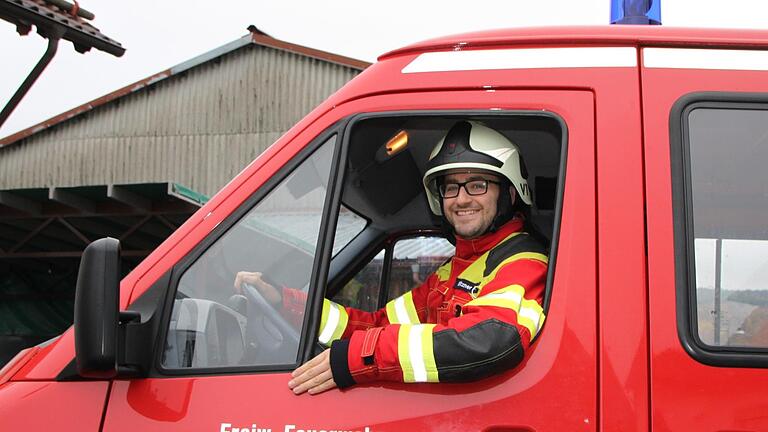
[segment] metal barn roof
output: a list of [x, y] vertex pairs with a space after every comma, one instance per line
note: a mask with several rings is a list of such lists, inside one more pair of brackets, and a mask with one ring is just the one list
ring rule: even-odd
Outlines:
[[279, 41], [259, 33], [253, 33], [217, 49], [71, 110], [33, 127], [0, 140], [0, 189], [19, 189], [43, 187], [154, 182], [171, 182], [185, 185], [203, 194], [213, 195], [295, 123], [358, 73], [367, 63]]
[[141, 91], [150, 86], [159, 82], [183, 73], [191, 69], [222, 57], [245, 46], [254, 45], [266, 47], [315, 59], [360, 71], [368, 67], [371, 63], [283, 41], [271, 37], [252, 26], [248, 28], [251, 33], [229, 43], [166, 70], [161, 71], [148, 77], [123, 87], [108, 94], [60, 114], [33, 126], [0, 139], [0, 147], [11, 145], [40, 132], [101, 106], [115, 101], [127, 95]]

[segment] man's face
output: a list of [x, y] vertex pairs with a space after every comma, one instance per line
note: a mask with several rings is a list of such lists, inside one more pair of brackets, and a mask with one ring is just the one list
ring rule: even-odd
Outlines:
[[460, 187], [457, 196], [452, 198], [443, 198], [443, 209], [446, 218], [453, 227], [456, 234], [464, 239], [472, 239], [485, 233], [495, 217], [497, 209], [497, 202], [500, 191], [499, 178], [491, 174], [479, 172], [473, 173], [451, 173], [444, 177], [443, 184], [462, 183], [474, 180], [489, 180], [486, 193], [481, 195], [469, 195], [464, 187]]

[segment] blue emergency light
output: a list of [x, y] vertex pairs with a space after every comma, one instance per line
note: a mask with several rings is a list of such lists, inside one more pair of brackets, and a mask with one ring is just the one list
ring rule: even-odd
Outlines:
[[652, 25], [661, 25], [661, 19], [660, 0], [611, 0], [611, 24], [629, 24]]

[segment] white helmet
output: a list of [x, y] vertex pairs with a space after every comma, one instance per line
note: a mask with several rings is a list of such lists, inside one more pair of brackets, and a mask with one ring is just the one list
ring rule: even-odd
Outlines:
[[434, 214], [442, 216], [441, 199], [438, 190], [437, 179], [449, 171], [465, 169], [477, 169], [495, 173], [507, 179], [515, 188], [519, 197], [526, 205], [532, 205], [531, 192], [528, 186], [520, 152], [516, 145], [500, 133], [477, 122], [471, 121], [459, 121], [448, 132], [437, 144], [431, 153], [423, 179], [430, 207]]

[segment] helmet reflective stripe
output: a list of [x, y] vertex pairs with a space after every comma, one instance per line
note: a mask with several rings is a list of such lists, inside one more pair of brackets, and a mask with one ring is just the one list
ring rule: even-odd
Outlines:
[[411, 290], [403, 295], [387, 303], [386, 308], [387, 318], [391, 324], [417, 324], [420, 322], [416, 310]]
[[344, 307], [327, 299], [324, 299], [321, 322], [320, 329], [320, 334], [318, 339], [321, 344], [328, 346], [333, 341], [341, 338], [348, 323], [348, 315]]
[[440, 197], [437, 188], [437, 179], [452, 170], [482, 170], [494, 173], [510, 181], [516, 190], [520, 199], [528, 205], [532, 204], [531, 194], [526, 180], [522, 173], [521, 158], [518, 147], [502, 134], [477, 122], [462, 121], [455, 124], [433, 149], [423, 178], [423, 182], [432, 212], [437, 215], [442, 215], [440, 203]]
[[403, 382], [439, 382], [438, 374], [433, 347], [433, 334], [434, 324], [420, 324], [418, 325], [401, 325], [398, 331], [398, 356], [403, 375]]

